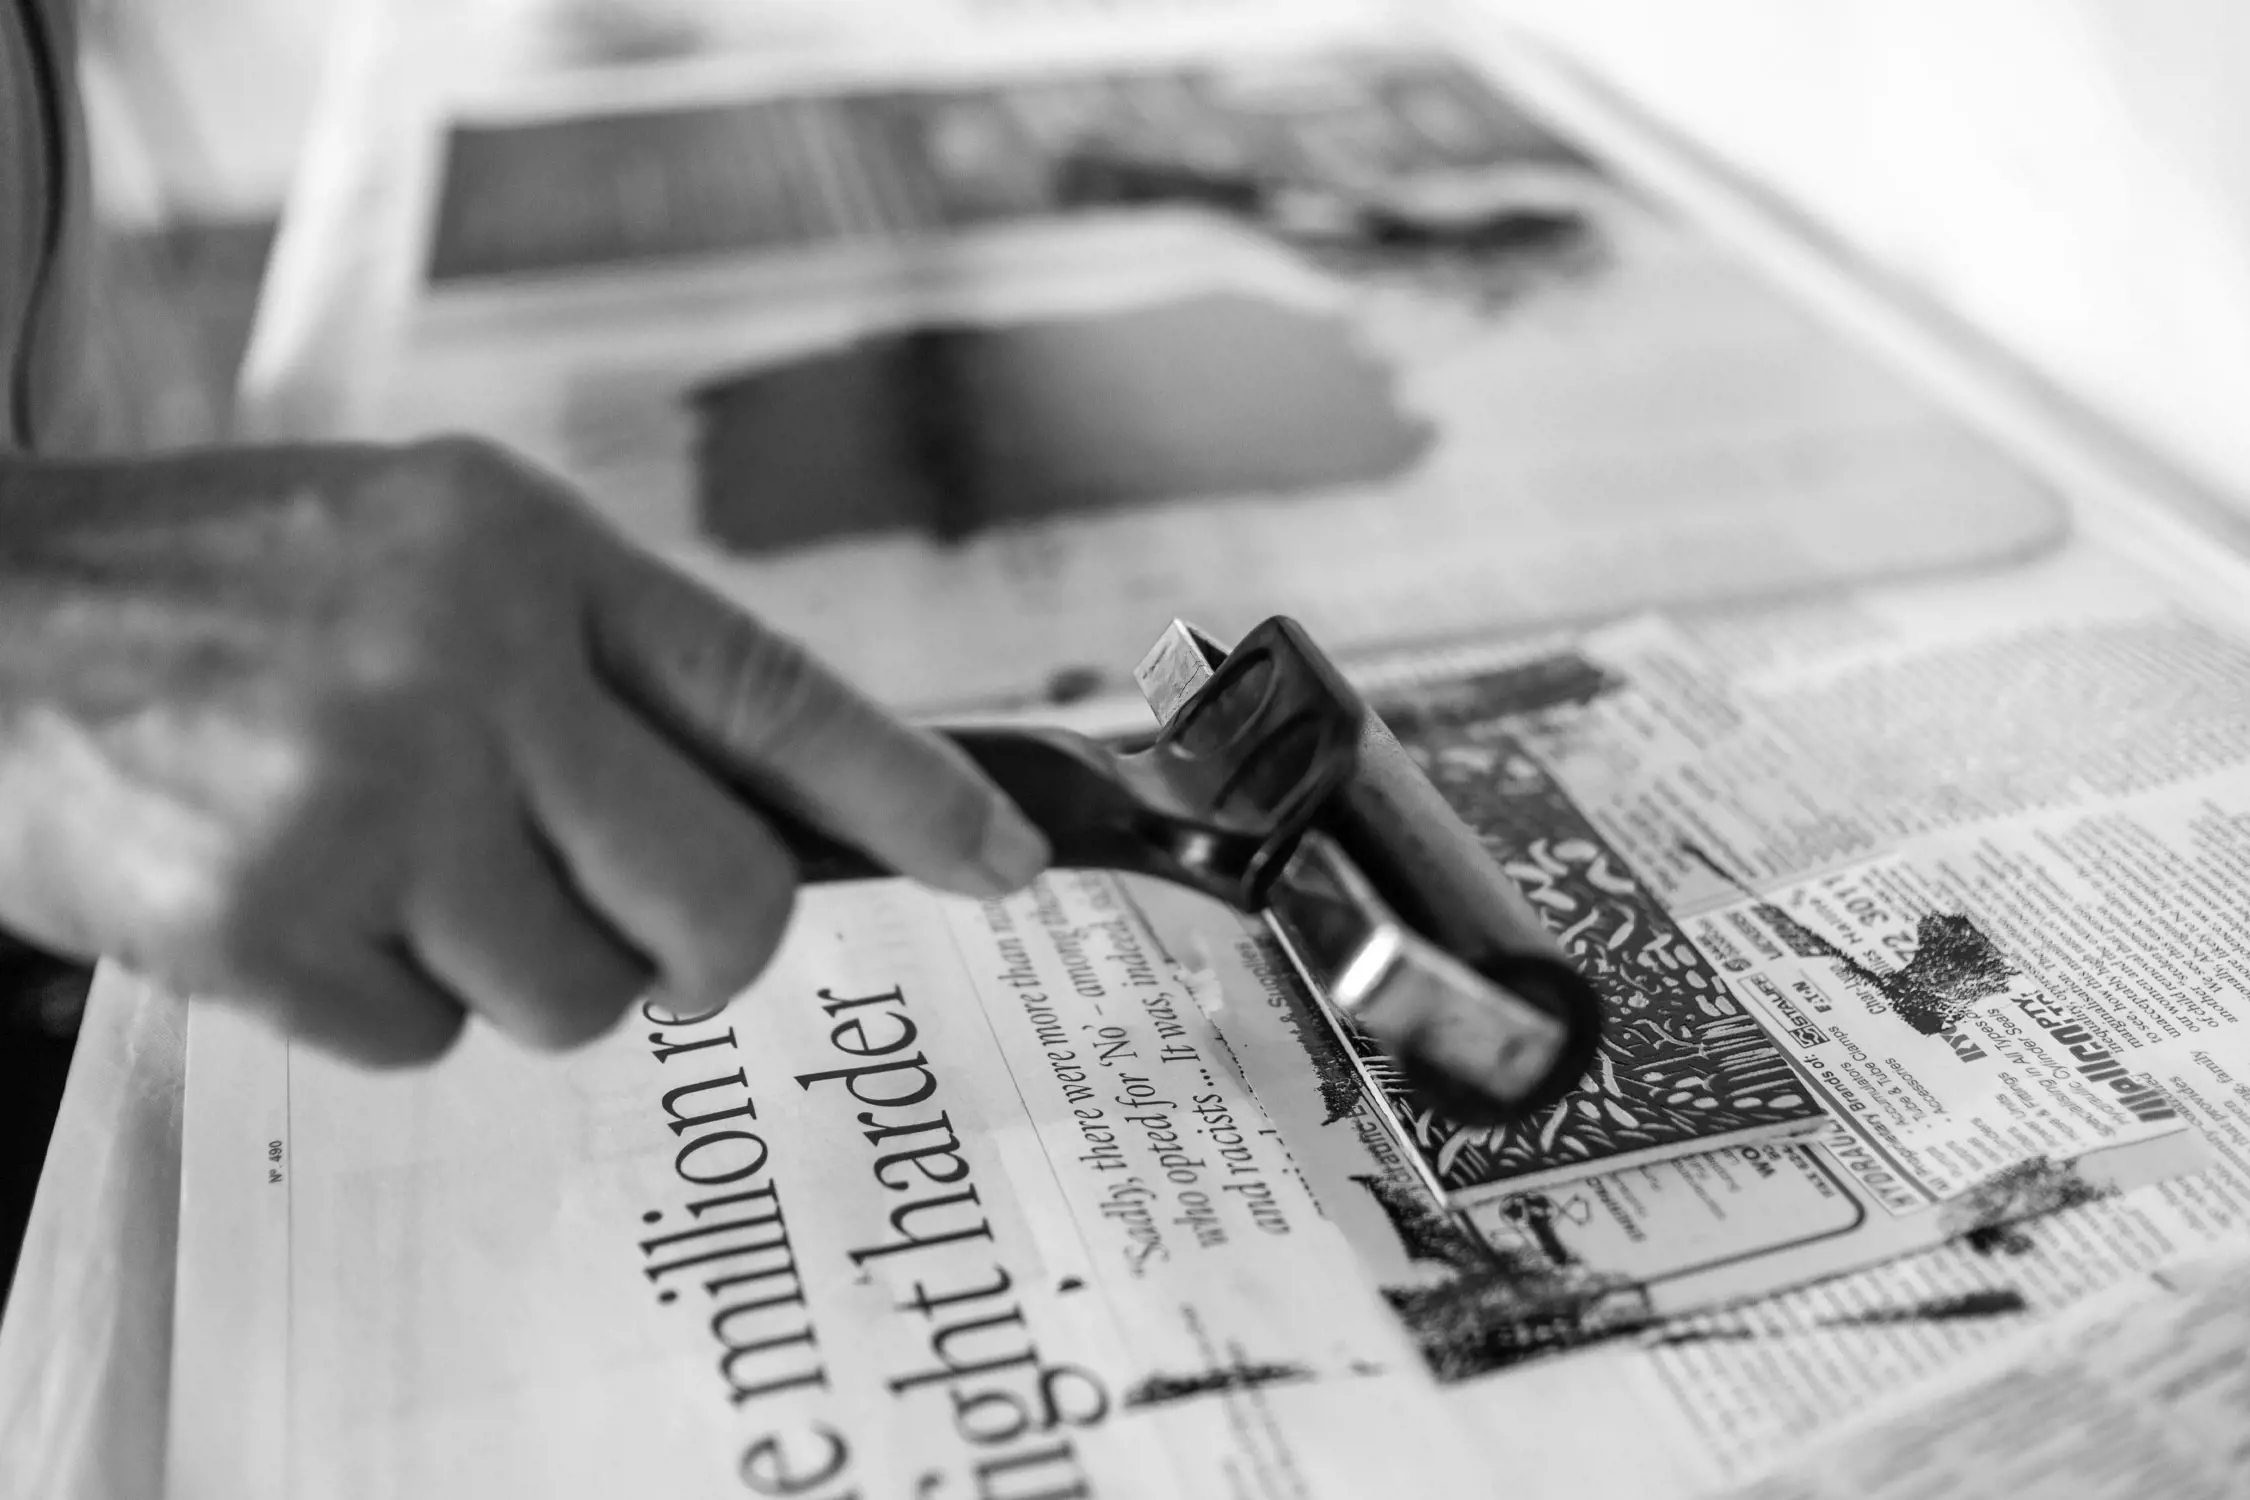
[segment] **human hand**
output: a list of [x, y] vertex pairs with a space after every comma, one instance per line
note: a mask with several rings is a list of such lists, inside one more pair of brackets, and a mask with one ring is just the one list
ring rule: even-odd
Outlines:
[[559, 483], [476, 441], [447, 440], [404, 449], [334, 447], [197, 454], [137, 464], [53, 465], [0, 461], [0, 925], [62, 953], [112, 956], [181, 990], [247, 1003], [315, 1043], [371, 1064], [416, 1063], [444, 1052], [470, 1010], [534, 1047], [569, 1046], [599, 1034], [644, 993], [652, 1017], [711, 1014], [767, 964], [790, 915], [796, 866], [759, 809], [784, 809], [934, 887], [990, 896], [1027, 882], [1047, 857], [1038, 831], [947, 742], [898, 722], [781, 637], [619, 539]]

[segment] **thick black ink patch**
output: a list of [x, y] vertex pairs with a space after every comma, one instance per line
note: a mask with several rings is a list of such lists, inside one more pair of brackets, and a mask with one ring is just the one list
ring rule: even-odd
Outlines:
[[1888, 1327], [1926, 1323], [1972, 1322], [2024, 1314], [2030, 1305], [2021, 1292], [2011, 1288], [1989, 1288], [1925, 1300], [1918, 1303], [1817, 1320], [1807, 1327], [1782, 1328], [1743, 1322], [1691, 1322], [1673, 1325], [1646, 1338], [1647, 1347], [1677, 1347], [1709, 1343], [1741, 1343], [1769, 1337], [1785, 1337], [1806, 1331]]
[[2033, 1246], [2015, 1224], [2105, 1198], [2114, 1190], [2085, 1181], [2076, 1164], [2039, 1156], [1998, 1171], [1942, 1206], [1946, 1227], [1980, 1253], [2026, 1254]]
[[1008, 522], [1211, 496], [1295, 494], [1395, 479], [1413, 468], [1435, 443], [1435, 431], [1400, 407], [1391, 370], [1360, 349], [1345, 318], [1301, 311], [1262, 298], [1222, 292], [1098, 316], [1003, 324], [935, 326], [885, 334], [789, 363], [719, 376], [690, 395], [698, 423], [702, 530], [731, 551], [757, 551], [855, 532], [906, 527], [953, 539]]
[[1366, 1096], [1351, 1057], [1290, 966], [1288, 959], [1269, 939], [1258, 940], [1260, 959], [1271, 973], [1291, 1015], [1289, 1030], [1312, 1066], [1322, 1102], [1324, 1128], [1353, 1118]]
[[1253, 1389], [1268, 1385], [1294, 1382], [1310, 1378], [1312, 1372], [1302, 1365], [1275, 1363], [1245, 1363], [1184, 1375], [1154, 1374], [1131, 1387], [1122, 1398], [1127, 1409], [1159, 1407], [1218, 1393]]
[[1564, 1256], [1531, 1254], [1494, 1245], [1416, 1188], [1369, 1175], [1354, 1178], [1378, 1203], [1411, 1260], [1446, 1267], [1451, 1274], [1432, 1286], [1384, 1287], [1384, 1295], [1410, 1331], [1438, 1379], [1452, 1381], [1489, 1373], [1653, 1327], [1639, 1288], [1625, 1279], [1586, 1272]]
[[1759, 904], [1758, 915], [1797, 956], [1825, 958], [1838, 963], [1851, 976], [1885, 996], [1894, 1012], [1922, 1035], [1940, 1035], [1960, 1022], [1978, 1002], [2004, 994], [2017, 973], [1970, 917], [1956, 913], [1923, 915], [1918, 924], [1916, 950], [1908, 963], [1888, 973], [1879, 972], [1847, 954], [1775, 906]]
[[1583, 707], [1623, 689], [1625, 681], [1578, 651], [1560, 650], [1507, 666], [1371, 697], [1371, 704], [1397, 736], [1404, 739], [1490, 722], [1498, 718], [1539, 714], [1554, 710]]

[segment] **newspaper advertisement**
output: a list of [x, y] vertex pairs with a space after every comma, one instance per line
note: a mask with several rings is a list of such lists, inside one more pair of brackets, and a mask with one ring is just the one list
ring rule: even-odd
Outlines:
[[583, 1056], [542, 1062], [478, 1030], [444, 1064], [416, 1077], [361, 1074], [199, 1002], [192, 1021], [170, 1492], [174, 1497], [566, 1495], [1296, 1496], [1486, 1492], [1416, 1356], [1308, 1190], [1287, 1141], [1242, 1083], [1236, 1059], [1103, 875], [1059, 873], [1022, 898], [981, 905], [879, 881], [810, 891], [776, 967], [731, 1007], [707, 1017], [645, 1011]]
[[1844, 1496], [1881, 1500], [1936, 1500], [2018, 1494], [2062, 1500], [2138, 1500], [2147, 1496], [2218, 1500], [2241, 1493], [2250, 1454], [2250, 1269], [2238, 1260], [2215, 1266], [2191, 1266], [2128, 1284], [2011, 1343], [1971, 1361], [1908, 1401], [1891, 1403], [1817, 1444], [1755, 1483], [1728, 1491], [1724, 1500], [1819, 1500]]

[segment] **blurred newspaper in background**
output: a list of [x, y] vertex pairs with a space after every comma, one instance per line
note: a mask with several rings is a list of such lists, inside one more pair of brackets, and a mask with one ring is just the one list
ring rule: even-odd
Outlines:
[[[367, 108], [397, 144], [284, 246], [251, 374], [273, 424], [395, 436], [460, 426], [502, 438], [577, 480], [625, 528], [793, 630], [887, 698], [921, 708], [1036, 701], [1058, 682], [1123, 690], [1155, 623], [1182, 614], [1230, 637], [1272, 612], [1294, 614], [1343, 657], [1648, 608], [1776, 596], [2027, 557], [2061, 537], [2063, 510], [2045, 486], [1925, 395], [1790, 303], [1719, 246], [1558, 135], [1406, 9], [1233, 0], [1230, 4], [839, 7], [828, 33], [750, 46], [754, 12], [680, 5], [677, 50], [628, 68], [492, 59], [499, 42], [463, 40], [436, 130], [387, 82]], [[379, 259], [338, 330], [304, 309], [336, 301], [317, 273], [350, 256]]]

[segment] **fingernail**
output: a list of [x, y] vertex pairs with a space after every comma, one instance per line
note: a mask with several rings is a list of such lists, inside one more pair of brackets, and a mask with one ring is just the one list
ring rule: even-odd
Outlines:
[[1011, 804], [998, 804], [987, 823], [979, 855], [978, 867], [991, 883], [994, 894], [1006, 894], [1022, 888], [1045, 869], [1051, 852], [1046, 837]]

